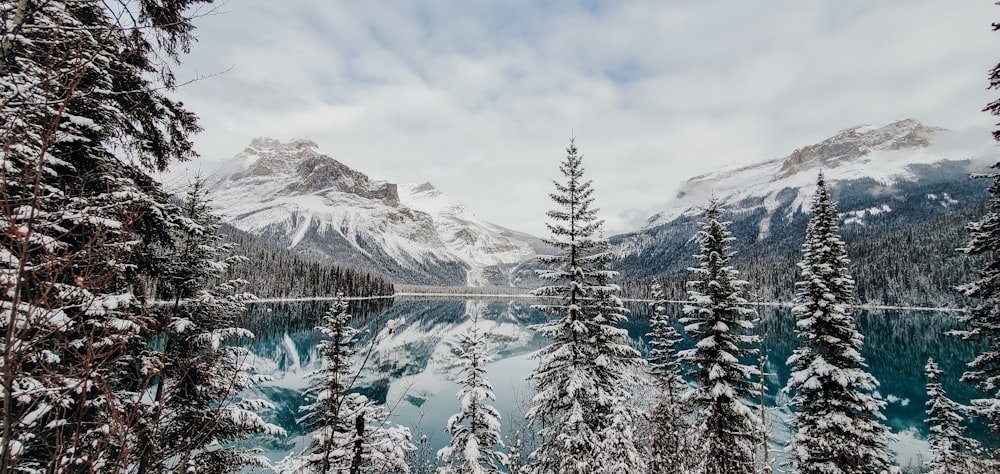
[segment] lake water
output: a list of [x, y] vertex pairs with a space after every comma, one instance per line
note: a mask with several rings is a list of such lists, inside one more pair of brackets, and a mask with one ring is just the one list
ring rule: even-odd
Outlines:
[[[528, 327], [543, 321], [545, 316], [530, 308], [531, 300], [404, 299], [389, 303], [368, 302], [351, 305], [357, 327], [365, 329], [356, 364], [364, 363], [358, 385], [367, 395], [386, 402], [396, 423], [410, 427], [415, 441], [426, 435], [425, 450], [432, 453], [450, 441], [443, 428], [447, 418], [458, 410], [456, 372], [452, 341], [472, 326], [474, 317], [479, 331], [489, 334], [489, 351], [495, 359], [487, 370], [498, 400], [493, 404], [501, 411], [505, 430], [520, 430], [531, 388], [525, 379], [536, 363], [530, 356], [547, 342]], [[927, 429], [923, 422], [926, 398], [923, 368], [929, 356], [941, 365], [944, 386], [950, 396], [963, 404], [977, 395], [971, 387], [958, 381], [966, 363], [973, 358], [977, 348], [945, 333], [958, 327], [954, 312], [861, 309], [854, 311], [858, 326], [865, 338], [863, 353], [874, 376], [881, 382], [880, 394], [889, 402], [884, 412], [889, 426], [900, 438], [893, 446], [902, 464], [914, 462], [925, 452]], [[275, 380], [256, 389], [279, 407], [267, 416], [288, 430], [288, 438], [253, 441], [264, 446], [268, 456], [277, 461], [289, 452], [305, 449], [309, 441], [295, 421], [303, 401], [303, 390], [316, 382], [308, 376], [323, 364], [315, 346], [322, 338], [312, 327], [329, 306], [329, 301], [253, 304], [247, 319], [258, 337], [251, 347], [257, 369]], [[785, 362], [796, 346], [793, 317], [787, 307], [763, 307], [759, 310], [767, 362], [768, 405], [773, 418], [772, 439], [777, 449], [789, 435], [783, 421], [788, 411], [780, 406], [788, 400], [779, 392], [790, 374]], [[648, 353], [645, 335], [649, 330], [649, 304], [629, 302], [630, 318], [626, 326], [638, 350]], [[402, 318], [405, 323], [390, 333], [386, 328], [386, 321]], [[680, 314], [681, 304], [668, 308], [674, 318]]]

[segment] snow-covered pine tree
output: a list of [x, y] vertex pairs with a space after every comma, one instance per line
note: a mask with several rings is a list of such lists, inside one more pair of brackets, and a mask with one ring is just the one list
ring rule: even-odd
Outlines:
[[[353, 384], [352, 360], [356, 350], [357, 330], [350, 326], [350, 317], [346, 300], [338, 293], [337, 298], [331, 307], [323, 316], [317, 328], [326, 338], [318, 344], [318, 349], [325, 362], [325, 366], [313, 375], [321, 380], [321, 384], [309, 389], [306, 394], [316, 397], [314, 402], [301, 408], [307, 413], [301, 419], [313, 433], [309, 449], [308, 461], [316, 472], [325, 473], [334, 472], [334, 467], [349, 466], [349, 459], [345, 446], [337, 445], [337, 441], [353, 431], [353, 420], [348, 420], [345, 415], [344, 405], [348, 393]], [[334, 433], [340, 433], [340, 439]]]
[[406, 460], [407, 453], [415, 449], [411, 442], [409, 429], [389, 423], [389, 415], [382, 406], [360, 394], [351, 392], [358, 375], [352, 365], [358, 339], [358, 331], [350, 326], [351, 317], [348, 312], [348, 304], [342, 293], [338, 293], [337, 298], [329, 310], [323, 315], [317, 328], [326, 338], [317, 346], [325, 361], [325, 366], [313, 375], [322, 382], [306, 392], [315, 397], [314, 402], [300, 408], [306, 413], [299, 421], [312, 430], [310, 446], [305, 454], [287, 457], [275, 470], [280, 473], [314, 472], [319, 473], [371, 473], [410, 472]]
[[[615, 273], [596, 274], [592, 288], [594, 323], [606, 325], [606, 329], [590, 332], [590, 342], [595, 348], [593, 363], [597, 366], [596, 374], [602, 375], [610, 383], [620, 383], [617, 395], [608, 389], [604, 392], [615, 397], [606, 401], [598, 400], [597, 407], [602, 411], [610, 409], [599, 437], [599, 443], [593, 474], [616, 474], [624, 472], [645, 473], [647, 466], [646, 458], [641, 453], [641, 442], [637, 438], [634, 428], [645, 415], [637, 407], [633, 391], [643, 383], [637, 372], [647, 364], [639, 352], [629, 344], [630, 340], [626, 330], [618, 327], [613, 322], [625, 322], [627, 312], [617, 295], [621, 290], [610, 282]], [[609, 371], [620, 370], [617, 374]], [[614, 361], [609, 365], [608, 360]]]
[[337, 298], [323, 317], [316, 329], [323, 333], [325, 339], [319, 343], [318, 348], [326, 364], [313, 375], [322, 382], [305, 392], [315, 397], [314, 402], [301, 408], [307, 413], [298, 422], [305, 422], [312, 433], [308, 454], [304, 459], [315, 473], [338, 472], [350, 466], [351, 460], [350, 447], [350, 436], [354, 431], [354, 420], [348, 418], [347, 398], [354, 381], [355, 375], [351, 368], [357, 341], [357, 330], [350, 326], [351, 317], [348, 313], [348, 305], [342, 294], [337, 293]]
[[[530, 471], [537, 473], [593, 473], [613, 457], [639, 460], [629, 433], [621, 430], [621, 422], [627, 419], [638, 419], [639, 414], [631, 395], [631, 388], [640, 382], [634, 372], [643, 362], [639, 353], [629, 345], [628, 332], [615, 326], [626, 320], [626, 311], [617, 295], [618, 287], [609, 282], [615, 273], [606, 269], [606, 241], [597, 235], [603, 223], [597, 218], [593, 203], [591, 182], [583, 179], [582, 157], [571, 139], [566, 158], [559, 166], [566, 182], [555, 182], [556, 192], [550, 195], [558, 208], [547, 213], [552, 222], [547, 225], [553, 236], [545, 242], [560, 251], [560, 255], [541, 257], [541, 262], [550, 268], [539, 272], [540, 277], [554, 283], [535, 290], [534, 295], [555, 299], [555, 303], [534, 306], [553, 319], [533, 328], [552, 342], [537, 354], [538, 364], [530, 376], [536, 390], [526, 417], [539, 428], [540, 445], [531, 455]], [[611, 433], [626, 452], [602, 452], [601, 448]], [[627, 472], [639, 472], [641, 466], [631, 466]]]
[[210, 211], [202, 180], [198, 179], [191, 186], [181, 207], [181, 213], [173, 230], [173, 246], [161, 250], [162, 268], [157, 285], [157, 298], [170, 303], [153, 307], [153, 314], [162, 325], [154, 346], [161, 349], [148, 355], [158, 361], [155, 384], [150, 395], [154, 402], [148, 409], [146, 430], [140, 432], [138, 471], [143, 472], [161, 472], [164, 468], [192, 472], [237, 472], [247, 465], [263, 466], [268, 462], [251, 451], [242, 450], [227, 444], [258, 433], [283, 434], [284, 430], [263, 420], [256, 411], [274, 408], [268, 401], [251, 399], [235, 400], [242, 391], [263, 380], [262, 376], [252, 374], [245, 362], [249, 353], [245, 348], [234, 345], [230, 341], [252, 339], [255, 335], [235, 323], [246, 311], [246, 303], [255, 297], [240, 290], [244, 281], [220, 279], [230, 266], [246, 259], [233, 254], [235, 245], [222, 242], [223, 236], [218, 233], [219, 221]]
[[[990, 69], [988, 77], [988, 89], [1000, 89], [1000, 63]], [[1000, 116], [1000, 99], [991, 101], [983, 110], [994, 116]], [[993, 137], [996, 141], [1000, 141], [1000, 128], [992, 132]], [[991, 25], [993, 31], [997, 31], [1000, 30], [1000, 22], [994, 22]], [[1000, 163], [998, 163], [993, 167], [999, 167]], [[1000, 127], [1000, 122], [996, 124]]]
[[984, 460], [976, 458], [981, 448], [978, 442], [965, 436], [965, 427], [961, 425], [964, 419], [962, 413], [966, 408], [948, 398], [940, 379], [942, 371], [934, 360], [929, 358], [924, 370], [928, 380], [926, 386], [928, 397], [925, 423], [929, 426], [928, 442], [932, 456], [926, 463], [930, 474], [984, 474], [988, 471]]
[[460, 334], [457, 339], [458, 360], [461, 370], [459, 375], [461, 387], [458, 393], [461, 410], [448, 419], [445, 429], [451, 436], [450, 444], [438, 451], [438, 457], [450, 465], [437, 470], [443, 474], [477, 474], [500, 473], [507, 462], [507, 455], [498, 449], [503, 446], [500, 430], [500, 412], [488, 402], [496, 399], [491, 385], [486, 375], [486, 365], [492, 360], [486, 350], [486, 337], [477, 330], [477, 318], [473, 316], [472, 326], [467, 333]]
[[149, 271], [142, 245], [164, 237], [170, 207], [159, 187], [146, 173], [193, 155], [189, 135], [198, 129], [194, 116], [164, 94], [173, 84], [169, 66], [192, 41], [193, 26], [188, 15], [200, 0], [117, 2], [51, 0], [43, 2], [20, 0], [0, 5], [0, 152], [0, 297], [0, 329], [4, 365], [0, 371], [0, 424], [0, 472], [40, 469], [121, 472], [132, 460], [126, 444], [142, 408], [138, 406], [151, 367], [135, 356], [145, 349], [144, 333], [152, 323], [142, 312], [140, 274]]
[[751, 356], [756, 350], [757, 338], [751, 318], [756, 312], [748, 306], [742, 290], [747, 283], [737, 278], [738, 272], [729, 264], [733, 254], [729, 244], [734, 240], [723, 219], [723, 208], [714, 197], [705, 210], [705, 220], [697, 236], [700, 245], [699, 266], [691, 269], [697, 279], [688, 282], [689, 304], [684, 307], [685, 316], [679, 320], [695, 343], [694, 348], [679, 352], [680, 358], [689, 368], [689, 374], [698, 384], [684, 395], [684, 399], [698, 410], [695, 428], [701, 448], [700, 462], [693, 472], [708, 474], [755, 473], [755, 452], [760, 429], [756, 412], [749, 401], [757, 395], [758, 367], [741, 363], [740, 358]]
[[875, 391], [879, 383], [867, 370], [861, 352], [863, 337], [858, 331], [850, 311], [855, 283], [847, 271], [848, 261], [844, 243], [840, 238], [835, 206], [821, 172], [817, 181], [817, 190], [811, 205], [813, 215], [808, 224], [800, 267], [802, 279], [797, 283], [796, 304], [793, 311], [797, 318], [796, 331], [801, 344], [787, 361], [793, 371], [785, 389], [793, 394], [790, 404], [795, 410], [789, 422], [794, 432], [785, 450], [791, 455], [795, 473], [832, 473], [852, 474], [894, 472], [891, 453], [887, 447], [892, 435], [882, 421], [885, 417], [879, 412], [885, 405]]
[[[352, 474], [371, 473], [375, 474], [408, 473], [410, 468], [406, 461], [408, 454], [416, 449], [411, 442], [411, 436], [409, 428], [391, 423], [389, 413], [383, 405], [358, 393], [351, 393], [346, 396], [342, 412], [347, 420], [353, 420], [354, 430], [349, 437], [338, 438], [339, 433], [334, 433], [334, 443], [347, 442], [351, 458], [347, 471]], [[332, 472], [345, 472], [342, 468]]]
[[641, 449], [640, 443], [635, 432], [635, 426], [639, 423], [641, 415], [631, 407], [624, 403], [611, 406], [610, 425], [603, 431], [598, 448], [598, 457], [592, 472], [601, 474], [640, 473], [647, 472], [648, 463]]
[[650, 428], [648, 432], [649, 439], [645, 443], [650, 452], [648, 465], [651, 472], [670, 474], [682, 474], [688, 471], [692, 457], [693, 446], [691, 428], [688, 419], [691, 409], [680, 399], [685, 386], [676, 347], [682, 338], [672, 324], [667, 313], [662, 288], [658, 280], [654, 280], [652, 286], [653, 312], [651, 318], [652, 331], [647, 336], [650, 342], [649, 370], [656, 391], [653, 408], [650, 414]]
[[[965, 295], [979, 301], [960, 320], [967, 326], [967, 330], [954, 332], [967, 340], [983, 342], [987, 347], [969, 364], [970, 369], [963, 374], [962, 380], [976, 385], [986, 394], [986, 398], [973, 400], [972, 404], [977, 410], [977, 416], [988, 418], [993, 433], [1000, 433], [1000, 303], [1000, 233], [1000, 172], [994, 171], [989, 173], [973, 175], [973, 177], [991, 179], [989, 209], [982, 219], [970, 223], [967, 227], [971, 235], [967, 245], [961, 249], [965, 254], [980, 256], [985, 260], [976, 280], [957, 288]], [[1000, 89], [1000, 63], [989, 71], [988, 89]], [[995, 116], [1000, 116], [1000, 98], [987, 104], [984, 110]], [[1000, 128], [992, 132], [995, 140], [1000, 141]], [[992, 23], [993, 31], [1000, 30], [1000, 23]], [[991, 166], [995, 170], [1000, 170], [1000, 161]]]

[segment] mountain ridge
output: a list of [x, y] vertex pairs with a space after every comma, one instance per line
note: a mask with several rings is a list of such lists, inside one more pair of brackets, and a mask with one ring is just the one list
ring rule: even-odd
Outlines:
[[[858, 282], [859, 303], [941, 306], [960, 304], [961, 297], [952, 290], [970, 270], [970, 259], [953, 250], [965, 243], [965, 225], [982, 214], [987, 199], [986, 180], [971, 180], [968, 175], [986, 170], [999, 159], [996, 147], [988, 133], [975, 130], [958, 131], [926, 126], [910, 118], [885, 125], [851, 127], [813, 145], [802, 147], [783, 157], [718, 170], [689, 179], [675, 198], [653, 215], [641, 229], [611, 237], [612, 267], [633, 283], [657, 276], [676, 282], [685, 282], [697, 248], [695, 240], [704, 205], [712, 195], [723, 203], [734, 234], [734, 264], [753, 285], [758, 296], [769, 301], [791, 301], [798, 262], [817, 175], [822, 171], [838, 204], [839, 222], [852, 261], [850, 270]], [[684, 298], [684, 287], [679, 283], [671, 289], [673, 298]]]
[[259, 136], [225, 165], [230, 171], [216, 176], [209, 184], [209, 189], [224, 221], [244, 231], [270, 239], [283, 246], [317, 259], [337, 261], [365, 269], [380, 269], [398, 283], [457, 285], [509, 284], [509, 269], [534, 255], [535, 238], [483, 221], [462, 204], [447, 197], [428, 182], [413, 184], [375, 180], [319, 151], [319, 146], [311, 140], [297, 139], [286, 142]]
[[[683, 215], [696, 215], [698, 205], [705, 203], [713, 195], [725, 202], [737, 203], [749, 198], [766, 198], [761, 205], [772, 209], [778, 205], [779, 195], [785, 189], [797, 190], [792, 211], [802, 210], [815, 188], [815, 177], [821, 168], [829, 181], [845, 181], [870, 178], [888, 186], [900, 180], [913, 180], [911, 166], [946, 161], [967, 161], [996, 155], [995, 147], [986, 134], [977, 140], [970, 132], [956, 132], [942, 128], [926, 126], [914, 119], [905, 119], [880, 126], [865, 125], [845, 129], [815, 144], [798, 148], [785, 156], [734, 167], [726, 167], [688, 179], [673, 199], [661, 211], [654, 213], [638, 231], [643, 231], [671, 221]], [[766, 235], [768, 222], [763, 222], [761, 231]]]
[[[985, 170], [997, 160], [997, 150], [988, 133], [973, 130], [953, 131], [907, 119], [886, 124], [849, 127], [811, 145], [802, 146], [781, 157], [716, 170], [689, 179], [675, 197], [638, 229], [611, 237], [612, 266], [629, 282], [665, 275], [685, 280], [702, 206], [713, 195], [724, 202], [736, 236], [737, 262], [753, 265], [750, 275], [765, 282], [767, 298], [788, 299], [801, 241], [817, 173], [822, 170], [838, 201], [842, 231], [853, 240], [851, 255], [858, 255], [853, 272], [862, 276], [873, 273], [859, 297], [870, 303], [951, 304], [957, 297], [948, 293], [959, 267], [966, 266], [951, 250], [961, 244], [965, 224], [977, 215], [986, 197], [984, 180], [968, 180], [968, 174]], [[537, 282], [535, 256], [547, 252], [541, 239], [480, 220], [470, 209], [448, 197], [428, 181], [398, 184], [374, 179], [320, 152], [317, 143], [307, 140], [280, 141], [263, 137], [255, 139], [230, 162], [230, 172], [219, 176], [210, 186], [225, 221], [309, 257], [387, 274], [394, 282], [417, 285], [532, 286]], [[908, 253], [929, 253], [931, 248], [945, 263], [935, 266]], [[922, 225], [941, 231], [951, 241], [919, 235]], [[894, 275], [888, 273], [886, 258], [908, 264]], [[893, 280], [897, 275], [917, 284], [905, 288]], [[872, 241], [887, 249], [885, 256], [871, 250]], [[944, 271], [946, 277], [928, 277]], [[682, 287], [673, 295], [683, 297]]]

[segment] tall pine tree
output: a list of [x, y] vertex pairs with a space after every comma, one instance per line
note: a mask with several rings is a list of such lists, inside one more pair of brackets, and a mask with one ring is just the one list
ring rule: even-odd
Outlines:
[[[976, 385], [986, 394], [985, 398], [971, 401], [979, 415], [988, 418], [993, 433], [1000, 433], [1000, 172], [985, 173], [973, 177], [991, 179], [989, 210], [981, 220], [969, 224], [967, 228], [971, 234], [970, 240], [962, 250], [967, 255], [982, 256], [985, 260], [976, 280], [958, 288], [962, 293], [978, 301], [961, 320], [968, 326], [968, 330], [956, 332], [965, 339], [984, 343], [986, 347], [969, 365], [970, 369], [963, 375], [962, 380]], [[1000, 63], [990, 70], [988, 78], [988, 89], [1000, 89]], [[1000, 99], [988, 103], [984, 110], [995, 116], [1000, 116]], [[1000, 128], [992, 132], [994, 139], [1000, 142]], [[1000, 29], [1000, 23], [992, 23], [993, 31]], [[1000, 170], [1000, 161], [991, 166], [995, 170]]]
[[861, 353], [863, 338], [856, 328], [851, 311], [854, 283], [847, 271], [848, 261], [844, 243], [840, 238], [835, 205], [821, 173], [817, 181], [817, 190], [812, 202], [812, 217], [808, 224], [801, 263], [801, 280], [797, 283], [796, 304], [793, 311], [797, 318], [796, 332], [801, 344], [787, 361], [793, 368], [786, 389], [794, 394], [790, 404], [794, 410], [790, 423], [794, 431], [786, 450], [791, 455], [795, 473], [839, 473], [852, 474], [893, 472], [892, 457], [887, 445], [891, 437], [880, 412], [885, 404], [875, 392], [879, 382], [865, 369], [866, 365]]
[[347, 301], [339, 293], [335, 302], [323, 316], [317, 328], [326, 337], [317, 347], [324, 358], [325, 366], [314, 374], [323, 382], [306, 392], [316, 398], [314, 402], [302, 408], [308, 413], [302, 419], [313, 432], [310, 447], [310, 454], [306, 459], [318, 473], [335, 472], [334, 467], [348, 465], [348, 458], [345, 447], [337, 443], [352, 432], [354, 423], [345, 416], [344, 404], [355, 375], [351, 368], [357, 340], [357, 330], [351, 327]]
[[[591, 182], [583, 179], [582, 157], [571, 139], [566, 158], [559, 167], [566, 181], [555, 182], [556, 192], [550, 195], [558, 208], [547, 213], [552, 222], [547, 224], [552, 236], [546, 242], [558, 250], [560, 254], [540, 258], [549, 268], [538, 273], [553, 284], [534, 291], [537, 296], [554, 299], [555, 303], [534, 306], [553, 319], [534, 328], [552, 342], [537, 354], [538, 364], [530, 376], [537, 391], [526, 417], [539, 428], [540, 445], [532, 454], [531, 473], [577, 473], [612, 472], [623, 467], [615, 463], [625, 460], [627, 472], [638, 472], [644, 468], [630, 431], [624, 428], [640, 416], [629, 390], [639, 382], [634, 372], [642, 363], [640, 353], [630, 346], [627, 332], [616, 326], [626, 320], [626, 311], [617, 295], [619, 288], [610, 282], [616, 273], [607, 270], [607, 242], [598, 236], [603, 222], [597, 219]], [[615, 452], [602, 449], [608, 442], [616, 445]]]
[[[959, 319], [968, 329], [954, 332], [965, 340], [982, 342], [986, 348], [969, 364], [970, 369], [963, 374], [962, 380], [974, 384], [985, 393], [986, 397], [972, 401], [973, 406], [977, 408], [978, 415], [987, 418], [994, 433], [1000, 433], [1000, 303], [1000, 260], [995, 256], [1000, 254], [1000, 172], [975, 176], [993, 179], [989, 191], [992, 195], [989, 212], [979, 221], [970, 223], [967, 227], [971, 234], [970, 242], [961, 250], [969, 255], [983, 255], [990, 260], [978, 271], [978, 280], [958, 287], [959, 291], [979, 302]], [[992, 167], [1000, 170], [1000, 162]]]
[[35, 469], [121, 471], [132, 465], [131, 435], [142, 418], [142, 395], [155, 368], [142, 358], [147, 337], [156, 324], [142, 309], [143, 279], [139, 276], [153, 272], [146, 244], [166, 240], [171, 205], [147, 172], [164, 169], [169, 162], [193, 156], [190, 135], [198, 130], [194, 116], [165, 94], [174, 84], [169, 67], [192, 42], [193, 25], [187, 14], [202, 0], [101, 2], [94, 0], [55, 0], [40, 2], [21, 0], [0, 6], [0, 150], [0, 285], [0, 332], [2, 336], [0, 472]]
[[246, 311], [246, 303], [255, 297], [242, 291], [245, 281], [221, 279], [230, 267], [244, 262], [245, 258], [234, 255], [235, 245], [225, 243], [218, 231], [220, 224], [209, 208], [202, 181], [198, 179], [190, 187], [172, 231], [173, 245], [159, 250], [162, 261], [156, 294], [163, 303], [150, 309], [161, 324], [148, 358], [156, 361], [155, 380], [148, 394], [153, 401], [144, 417], [146, 425], [140, 432], [138, 471], [143, 472], [162, 472], [164, 468], [200, 472], [236, 472], [246, 465], [262, 466], [268, 464], [254, 452], [238, 449], [230, 444], [258, 433], [284, 434], [284, 430], [263, 420], [257, 412], [274, 406], [263, 400], [238, 398], [240, 393], [266, 378], [254, 374], [246, 362], [250, 352], [236, 343], [253, 339], [254, 334], [238, 325], [237, 321]]
[[695, 343], [694, 348], [679, 352], [681, 359], [690, 368], [689, 374], [698, 384], [683, 397], [698, 410], [696, 428], [702, 450], [700, 463], [693, 472], [708, 474], [735, 474], [755, 472], [755, 451], [759, 434], [758, 417], [749, 402], [757, 393], [758, 367], [741, 363], [740, 359], [754, 354], [757, 340], [751, 319], [754, 314], [743, 295], [743, 288], [747, 283], [737, 278], [738, 272], [729, 264], [733, 254], [729, 245], [734, 239], [728, 229], [728, 223], [722, 220], [723, 210], [717, 200], [712, 199], [705, 211], [705, 220], [697, 236], [701, 251], [698, 257], [699, 266], [691, 269], [697, 279], [688, 282], [689, 304], [684, 307], [685, 316], [680, 321]]

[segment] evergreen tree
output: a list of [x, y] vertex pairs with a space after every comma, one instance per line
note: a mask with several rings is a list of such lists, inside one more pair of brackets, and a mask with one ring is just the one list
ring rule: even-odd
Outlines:
[[941, 371], [933, 359], [929, 359], [924, 370], [928, 379], [926, 386], [928, 397], [926, 422], [929, 428], [928, 442], [932, 453], [931, 459], [927, 461], [927, 466], [930, 470], [930, 474], [978, 474], [987, 472], [984, 461], [975, 457], [980, 448], [979, 443], [964, 436], [963, 418], [962, 413], [964, 407], [949, 399], [940, 381]]
[[456, 474], [475, 474], [500, 473], [502, 466], [506, 465], [507, 456], [496, 448], [503, 446], [500, 431], [500, 414], [494, 406], [487, 404], [488, 400], [495, 400], [493, 388], [486, 376], [486, 365], [492, 360], [486, 351], [486, 338], [477, 331], [477, 321], [473, 317], [473, 324], [469, 332], [458, 335], [458, 360], [461, 367], [460, 380], [462, 387], [458, 393], [461, 410], [449, 418], [445, 429], [452, 436], [449, 445], [438, 452], [438, 458], [452, 465], [437, 471], [441, 473]]
[[634, 473], [646, 472], [648, 463], [639, 447], [633, 427], [640, 421], [639, 413], [627, 404], [623, 403], [611, 406], [610, 424], [603, 432], [597, 449], [598, 455], [593, 472], [603, 474]]
[[[640, 354], [629, 345], [627, 332], [615, 326], [626, 320], [625, 309], [617, 295], [619, 288], [610, 282], [615, 273], [606, 269], [606, 241], [596, 236], [603, 224], [591, 206], [593, 202], [591, 182], [583, 179], [582, 157], [571, 139], [566, 158], [559, 166], [566, 182], [555, 182], [556, 192], [550, 195], [559, 208], [546, 213], [553, 222], [546, 224], [553, 236], [545, 242], [560, 251], [559, 255], [540, 258], [549, 269], [539, 271], [540, 277], [554, 283], [535, 290], [534, 295], [556, 299], [556, 303], [534, 306], [553, 319], [533, 328], [552, 342], [537, 354], [539, 362], [530, 377], [537, 391], [526, 417], [539, 427], [540, 444], [532, 454], [531, 472], [589, 473], [611, 464], [611, 457], [640, 461], [630, 431], [623, 430], [623, 424], [640, 416], [629, 391], [639, 381], [633, 371], [642, 364]], [[621, 451], [607, 452], [600, 448], [613, 436]], [[639, 472], [643, 466], [631, 465], [627, 472]]]
[[[988, 82], [988, 89], [1000, 89], [1000, 64], [998, 64], [989, 71]], [[1000, 98], [989, 103], [983, 110], [995, 116], [1000, 116]], [[1000, 128], [991, 132], [996, 141], [1000, 141]], [[992, 30], [996, 31], [1000, 30], [1000, 22], [994, 22], [992, 25]], [[996, 168], [1000, 168], [1000, 163], [994, 166]], [[1000, 127], [1000, 122], [996, 124]]]
[[154, 402], [145, 418], [148, 424], [142, 435], [137, 451], [141, 453], [138, 465], [139, 472], [160, 472], [165, 468], [191, 472], [237, 472], [247, 465], [265, 466], [267, 461], [251, 452], [225, 445], [259, 433], [284, 435], [284, 430], [263, 420], [257, 412], [266, 409], [273, 409], [273, 405], [263, 400], [237, 398], [240, 393], [266, 378], [252, 373], [245, 364], [249, 351], [226, 341], [251, 340], [255, 335], [235, 323], [246, 311], [246, 302], [254, 299], [253, 295], [240, 291], [243, 280], [219, 280], [232, 265], [246, 260], [233, 254], [235, 245], [223, 243], [223, 237], [218, 232], [219, 222], [209, 209], [202, 180], [195, 180], [181, 207], [181, 214], [172, 232], [175, 245], [161, 250], [163, 270], [157, 283], [157, 294], [161, 300], [170, 302], [153, 308], [156, 320], [162, 322], [156, 345], [161, 350], [149, 353], [159, 369], [151, 395]]
[[122, 471], [133, 462], [129, 445], [144, 409], [141, 396], [156, 368], [140, 356], [146, 349], [145, 340], [155, 323], [142, 311], [143, 281], [139, 276], [153, 271], [145, 244], [165, 240], [171, 205], [147, 172], [164, 169], [169, 162], [193, 156], [189, 135], [198, 130], [194, 116], [164, 94], [174, 85], [169, 66], [192, 41], [193, 26], [186, 15], [199, 0], [121, 2], [114, 5], [94, 0], [18, 1], [0, 5], [0, 143], [0, 280], [4, 289], [0, 298], [0, 333], [2, 337], [0, 473], [33, 470]]
[[344, 402], [353, 383], [354, 375], [351, 368], [357, 340], [357, 330], [350, 326], [350, 317], [346, 300], [338, 293], [336, 301], [324, 316], [317, 328], [326, 338], [317, 346], [325, 361], [325, 366], [314, 374], [323, 382], [306, 393], [315, 396], [315, 402], [302, 408], [308, 413], [301, 421], [307, 421], [309, 428], [313, 430], [310, 448], [310, 460], [317, 472], [332, 472], [333, 466], [347, 465], [346, 452], [335, 457], [334, 452], [345, 447], [337, 445], [334, 433], [352, 433], [353, 423], [343, 414]]
[[667, 314], [662, 287], [657, 279], [652, 284], [653, 313], [651, 320], [652, 331], [647, 336], [650, 342], [649, 370], [656, 390], [655, 404], [650, 414], [650, 438], [646, 443], [650, 450], [649, 467], [651, 472], [670, 474], [680, 474], [687, 471], [693, 456], [690, 429], [688, 418], [690, 410], [686, 404], [682, 402], [681, 397], [685, 385], [681, 374], [682, 370], [678, 359], [676, 345], [683, 340], [671, 323]]
[[[973, 177], [991, 179], [989, 210], [981, 220], [969, 224], [967, 228], [971, 235], [968, 243], [962, 250], [965, 254], [985, 256], [986, 262], [978, 273], [978, 279], [958, 288], [964, 294], [979, 301], [961, 320], [970, 329], [955, 332], [966, 340], [981, 341], [988, 346], [968, 365], [972, 369], [963, 374], [962, 380], [976, 385], [986, 394], [986, 398], [971, 401], [978, 415], [987, 418], [994, 433], [1000, 433], [1000, 303], [1000, 226], [1000, 172], [984, 173]], [[989, 71], [989, 89], [1000, 89], [1000, 63]], [[984, 110], [995, 116], [1000, 116], [1000, 99], [988, 103]], [[1000, 141], [1000, 128], [992, 132], [995, 140]], [[992, 23], [993, 31], [1000, 29], [1000, 23]], [[1000, 161], [991, 166], [995, 170], [1000, 169]]]
[[390, 423], [390, 415], [383, 405], [358, 393], [350, 393], [345, 398], [342, 413], [347, 420], [353, 421], [354, 431], [346, 436], [334, 431], [332, 442], [349, 448], [350, 462], [346, 469], [340, 467], [332, 472], [342, 472], [347, 471], [353, 474], [368, 473], [408, 473], [410, 469], [406, 461], [407, 455], [415, 449], [411, 442], [411, 437], [409, 428]]
[[756, 395], [758, 388], [754, 380], [758, 375], [757, 367], [740, 363], [740, 359], [756, 352], [752, 347], [757, 341], [750, 318], [755, 312], [749, 308], [742, 289], [748, 283], [737, 279], [738, 272], [728, 264], [733, 254], [729, 244], [734, 240], [727, 228], [728, 223], [722, 220], [723, 209], [714, 198], [706, 208], [705, 221], [697, 237], [700, 244], [699, 266], [691, 269], [697, 279], [688, 282], [689, 304], [684, 307], [685, 316], [679, 320], [695, 342], [694, 348], [679, 352], [681, 359], [690, 369], [689, 374], [698, 384], [683, 397], [698, 410], [696, 428], [702, 451], [700, 465], [696, 467], [696, 472], [710, 474], [755, 473], [755, 451], [759, 430], [755, 411], [748, 401]]
[[789, 421], [794, 431], [786, 450], [791, 454], [795, 473], [870, 473], [893, 472], [892, 457], [887, 447], [891, 435], [881, 421], [885, 418], [879, 411], [886, 405], [875, 392], [879, 382], [865, 370], [866, 365], [860, 353], [863, 341], [850, 312], [854, 283], [847, 271], [848, 261], [844, 243], [840, 238], [835, 205], [820, 173], [812, 206], [813, 215], [808, 224], [801, 263], [801, 279], [797, 285], [796, 304], [793, 311], [797, 318], [796, 331], [801, 343], [787, 362], [794, 367], [786, 389], [794, 394], [790, 404], [796, 410]]
[[[979, 304], [971, 308], [960, 320], [968, 329], [954, 332], [965, 340], [982, 341], [987, 347], [969, 365], [970, 369], [963, 374], [962, 380], [976, 385], [985, 392], [986, 398], [971, 401], [979, 415], [989, 419], [992, 432], [1000, 432], [1000, 357], [1000, 307], [997, 303], [1000, 299], [1000, 262], [992, 255], [1000, 255], [1000, 189], [1000, 172], [977, 176], [994, 180], [989, 189], [993, 196], [988, 213], [980, 220], [967, 225], [971, 235], [969, 243], [961, 250], [969, 255], [986, 255], [990, 259], [978, 273], [979, 278], [975, 281], [958, 287], [966, 296], [979, 300]], [[1000, 169], [1000, 162], [993, 167]]]
[[411, 444], [409, 429], [389, 423], [389, 415], [382, 406], [360, 394], [352, 392], [357, 375], [352, 365], [358, 339], [358, 332], [351, 326], [347, 303], [342, 294], [338, 293], [337, 299], [316, 328], [326, 337], [318, 347], [327, 364], [313, 375], [321, 380], [321, 384], [309, 390], [315, 401], [300, 408], [307, 414], [298, 421], [306, 423], [312, 431], [310, 445], [306, 454], [290, 456], [275, 468], [276, 472], [360, 473], [409, 472], [406, 460], [406, 454], [416, 448]]

